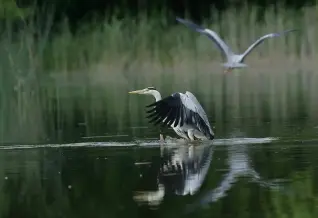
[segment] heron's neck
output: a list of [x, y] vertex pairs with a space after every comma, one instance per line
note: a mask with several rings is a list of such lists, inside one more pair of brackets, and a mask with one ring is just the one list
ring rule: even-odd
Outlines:
[[151, 94], [153, 95], [156, 101], [156, 102], [162, 99], [161, 96], [160, 92], [156, 90], [152, 90]]

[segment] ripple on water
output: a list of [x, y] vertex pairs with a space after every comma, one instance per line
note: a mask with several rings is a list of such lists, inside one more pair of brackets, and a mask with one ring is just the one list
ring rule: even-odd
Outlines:
[[[163, 143], [158, 140], [135, 140], [137, 141], [125, 142], [84, 142], [80, 143], [58, 144], [37, 144], [31, 145], [33, 144], [27, 145], [6, 145], [0, 146], [0, 150], [24, 149], [45, 148], [49, 148], [70, 147], [123, 147], [140, 146], [153, 147], [157, 147], [161, 145], [170, 146], [176, 146], [181, 145], [177, 142], [171, 141], [167, 143]], [[255, 144], [270, 143], [278, 140], [278, 138], [268, 137], [263, 138], [238, 138], [220, 139], [216, 139], [210, 142], [205, 142], [204, 144], [208, 143], [211, 145], [224, 145], [247, 144]]]

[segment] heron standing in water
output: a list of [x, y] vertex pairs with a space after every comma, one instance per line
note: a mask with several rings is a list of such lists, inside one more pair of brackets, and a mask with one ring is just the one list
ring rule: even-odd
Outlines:
[[227, 62], [222, 64], [225, 68], [224, 73], [226, 73], [230, 72], [235, 68], [243, 68], [248, 66], [242, 62], [244, 61], [244, 60], [249, 53], [257, 46], [262, 43], [265, 39], [284, 35], [290, 32], [296, 31], [296, 29], [292, 29], [284, 31], [280, 33], [270, 33], [263, 36], [256, 40], [253, 44], [248, 47], [244, 53], [240, 54], [235, 54], [229, 47], [219, 36], [217, 33], [209, 29], [200, 26], [191, 22], [178, 17], [176, 19], [177, 21], [198, 32], [204, 34], [215, 43], [222, 52], [222, 53], [225, 57], [227, 60]]
[[186, 93], [175, 93], [163, 99], [162, 99], [159, 91], [154, 87], [149, 87], [144, 89], [128, 92], [131, 94], [139, 94], [150, 95], [154, 96], [156, 102], [146, 107], [154, 107], [146, 113], [151, 113], [147, 118], [153, 118], [148, 122], [152, 123], [153, 121], [155, 125], [158, 125], [161, 121], [163, 125], [171, 126], [176, 133], [181, 137], [187, 140], [195, 141], [195, 138], [202, 140], [214, 140], [214, 134], [210, 125], [206, 114], [204, 110], [194, 95], [190, 92], [186, 91]]

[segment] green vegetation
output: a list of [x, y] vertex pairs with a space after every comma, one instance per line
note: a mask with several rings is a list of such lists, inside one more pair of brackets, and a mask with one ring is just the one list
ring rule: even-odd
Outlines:
[[[317, 11], [315, 7], [304, 8], [301, 12], [280, 11], [275, 15], [274, 10], [268, 9], [265, 13], [263, 21], [257, 21], [256, 9], [247, 7], [241, 11], [230, 10], [222, 17], [216, 17], [206, 20], [204, 25], [218, 31], [235, 50], [243, 50], [258, 36], [270, 32], [299, 27], [300, 32], [280, 38], [269, 40], [260, 46], [246, 61], [250, 67], [243, 72], [225, 77], [222, 73], [220, 53], [209, 39], [179, 24], [169, 26], [165, 17], [158, 15], [152, 17], [141, 15], [137, 18], [113, 19], [109, 22], [84, 24], [81, 30], [72, 35], [66, 19], [59, 32], [52, 35], [50, 15], [46, 18], [47, 24], [40, 32], [35, 22], [26, 24], [17, 31], [7, 22], [5, 31], [0, 40], [0, 139], [2, 143], [42, 143], [46, 141], [60, 141], [79, 140], [82, 135], [114, 134], [123, 132], [129, 125], [146, 124], [144, 109], [145, 102], [151, 102], [152, 98], [128, 96], [127, 91], [152, 85], [160, 89], [165, 96], [172, 92], [189, 90], [194, 92], [207, 110], [209, 115], [215, 117], [211, 122], [220, 129], [224, 121], [236, 117], [253, 117], [258, 124], [275, 117], [278, 121], [305, 115], [317, 119], [316, 107], [317, 75], [312, 72], [316, 64], [317, 35], [316, 30]], [[234, 122], [230, 125], [238, 125], [240, 121]]]

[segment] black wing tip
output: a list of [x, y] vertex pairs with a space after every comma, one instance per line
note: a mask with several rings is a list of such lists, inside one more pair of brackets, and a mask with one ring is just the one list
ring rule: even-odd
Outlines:
[[209, 134], [209, 140], [214, 140], [215, 137], [213, 136], [215, 135]]
[[179, 119], [181, 118], [183, 113], [180, 108], [180, 93], [173, 93], [173, 94], [165, 98], [153, 103], [146, 106], [147, 119], [151, 119], [147, 122], [157, 125], [158, 123], [156, 122], [162, 122], [162, 126], [167, 126], [169, 127], [174, 125], [174, 127], [178, 126], [178, 123], [181, 127], [183, 125], [183, 121]]
[[184, 19], [177, 16], [176, 15], [176, 20], [180, 22], [186, 21]]
[[301, 31], [298, 29], [289, 29], [287, 30], [282, 31], [284, 32], [278, 33], [277, 32], [278, 37], [280, 35], [282, 35], [292, 32]]
[[292, 32], [299, 31], [299, 29], [287, 29], [289, 30], [285, 30], [284, 33], [287, 33]]
[[155, 102], [151, 104], [145, 106], [146, 108], [156, 106], [156, 103], [158, 102]]
[[156, 113], [156, 107], [150, 109], [148, 108], [146, 108], [146, 113]]
[[151, 119], [153, 117], [157, 115], [154, 113], [152, 113], [146, 116], [147, 119]]
[[176, 20], [181, 23], [192, 29], [196, 30], [197, 31], [203, 31], [201, 30], [206, 29], [197, 24], [189, 20], [183, 19], [179, 17], [176, 17]]

